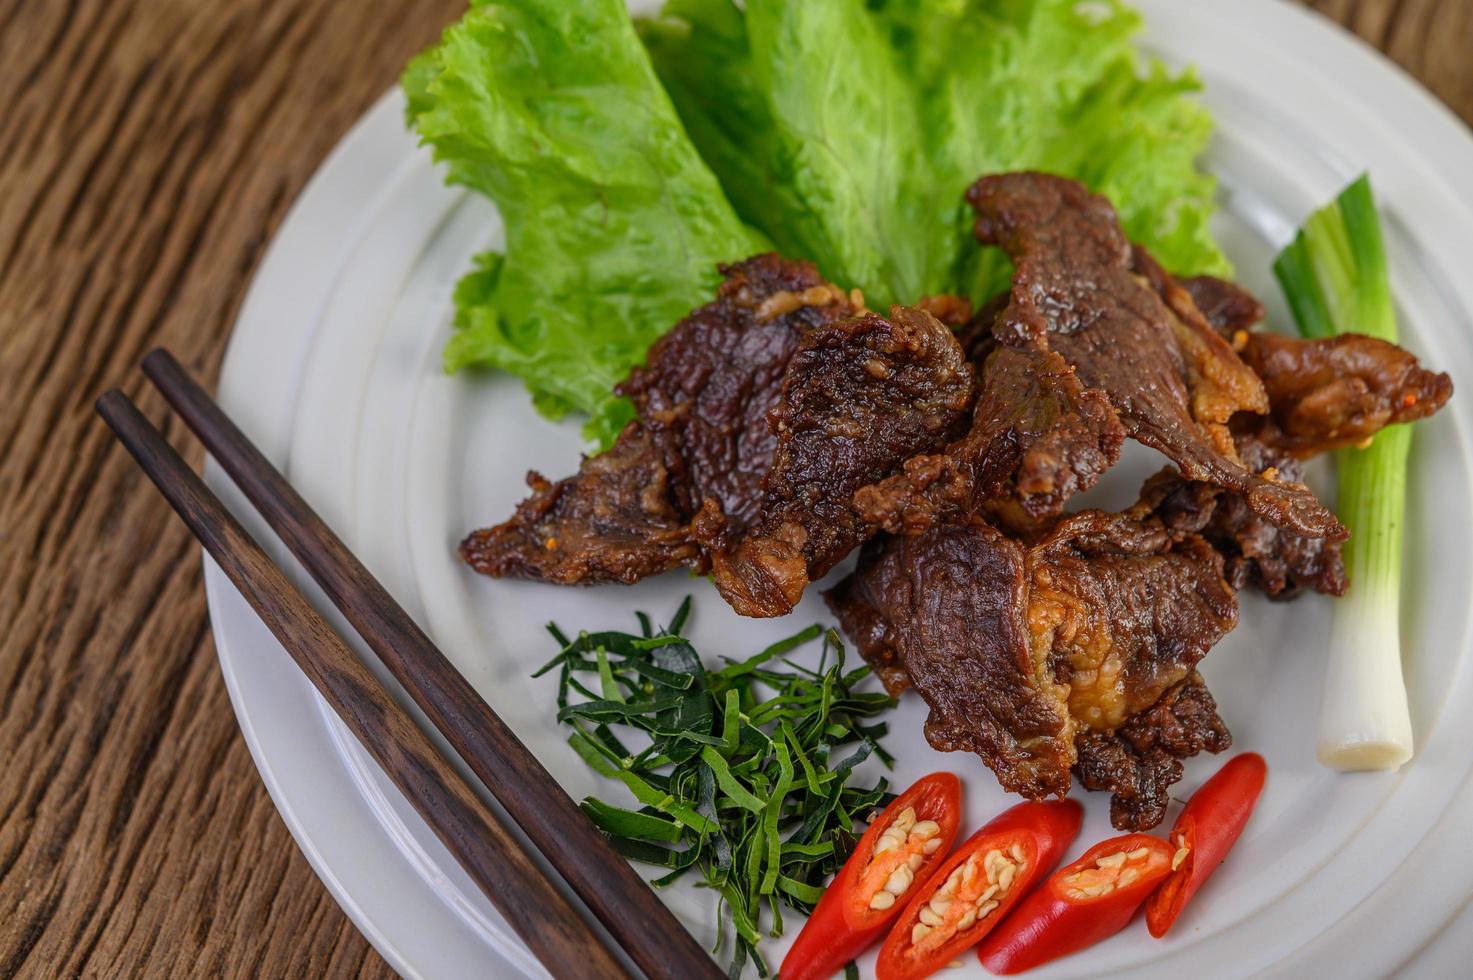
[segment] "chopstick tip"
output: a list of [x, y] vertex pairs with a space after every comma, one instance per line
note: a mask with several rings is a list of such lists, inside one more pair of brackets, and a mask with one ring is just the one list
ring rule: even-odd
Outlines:
[[97, 413], [105, 419], [115, 417], [116, 411], [128, 402], [127, 396], [117, 388], [109, 388], [97, 397], [94, 403], [94, 407]]
[[177, 362], [167, 348], [160, 346], [153, 349], [143, 357], [141, 364], [145, 374], [152, 377], [161, 369], [176, 366]]

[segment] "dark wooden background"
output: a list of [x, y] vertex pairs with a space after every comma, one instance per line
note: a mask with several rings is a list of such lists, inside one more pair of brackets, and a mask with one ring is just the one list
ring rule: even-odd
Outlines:
[[[159, 976], [302, 977], [391, 974], [317, 881], [272, 807], [239, 734], [215, 661], [195, 545], [90, 412], [96, 393], [119, 382], [157, 419], [162, 406], [134, 369], [142, 354], [160, 342], [213, 379], [234, 314], [271, 235], [299, 190], [344, 131], [394, 81], [402, 64], [459, 12], [464, 0], [28, 0], [0, 0], [0, 976]], [[1313, 5], [1395, 58], [1463, 116], [1473, 121], [1473, 0], [1317, 0]]]

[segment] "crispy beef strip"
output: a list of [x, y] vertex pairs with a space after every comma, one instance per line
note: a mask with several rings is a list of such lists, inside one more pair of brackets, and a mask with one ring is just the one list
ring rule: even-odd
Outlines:
[[719, 513], [727, 533], [737, 534], [757, 517], [765, 477], [778, 442], [766, 416], [779, 400], [785, 370], [803, 335], [856, 312], [851, 298], [821, 278], [812, 264], [765, 254], [720, 269], [725, 277], [714, 302], [698, 308], [652, 346], [645, 366], [635, 370], [619, 390], [633, 401], [637, 414], [608, 452], [585, 459], [578, 474], [553, 484], [534, 472], [527, 479], [534, 492], [506, 523], [471, 533], [460, 546], [461, 557], [476, 570], [492, 576], [528, 578], [564, 584], [629, 583], [685, 564], [704, 571], [707, 560], [690, 533], [690, 522], [702, 511]]
[[1214, 483], [1242, 494], [1254, 511], [1278, 526], [1309, 536], [1343, 538], [1347, 532], [1334, 516], [1305, 487], [1279, 483], [1247, 469], [1237, 457], [1226, 422], [1238, 411], [1266, 411], [1267, 396], [1255, 377], [1197, 311], [1190, 295], [1126, 240], [1111, 204], [1072, 181], [1040, 173], [1014, 173], [981, 178], [967, 194], [978, 215], [974, 231], [981, 242], [1001, 246], [1016, 266], [1010, 303], [993, 327], [998, 342], [1015, 348], [1047, 348], [1063, 356], [1085, 387], [1105, 393], [1129, 436], [1164, 453], [1191, 479]]
[[[1302, 536], [1279, 528], [1252, 511], [1240, 495], [1211, 484], [1186, 480], [1170, 466], [1148, 479], [1132, 512], [1138, 516], [1155, 515], [1175, 534], [1200, 534], [1225, 556], [1225, 577], [1237, 590], [1251, 585], [1275, 600], [1293, 599], [1305, 589], [1336, 596], [1344, 594], [1347, 582], [1340, 541]], [[1251, 432], [1237, 436], [1236, 443], [1243, 462], [1257, 470], [1276, 469], [1278, 479], [1288, 482], [1302, 481], [1302, 462]]]
[[1413, 355], [1397, 345], [1361, 334], [1343, 334], [1327, 338], [1301, 338], [1251, 330], [1265, 317], [1263, 307], [1249, 292], [1234, 284], [1207, 276], [1181, 281], [1212, 328], [1229, 342], [1264, 384], [1273, 426], [1239, 425], [1240, 429], [1256, 429], [1260, 438], [1302, 458], [1331, 449], [1364, 442], [1385, 426], [1419, 420], [1437, 412], [1452, 394], [1451, 377], [1424, 369]]
[[1107, 399], [1099, 392], [1086, 389], [1063, 358], [1048, 350], [997, 345], [986, 358], [971, 427], [965, 435], [940, 453], [916, 456], [906, 461], [902, 473], [856, 492], [853, 506], [866, 520], [892, 533], [915, 533], [983, 511], [1007, 511], [1010, 526], [1040, 521], [1059, 514], [1068, 498], [1092, 485], [1117, 461], [1125, 433]]
[[[1270, 395], [1272, 416], [1268, 419], [1240, 418], [1234, 425], [1235, 446], [1244, 464], [1287, 485], [1303, 482], [1302, 459], [1324, 450], [1367, 440], [1385, 426], [1426, 417], [1444, 405], [1452, 390], [1449, 377], [1423, 370], [1412, 355], [1394, 345], [1356, 334], [1308, 340], [1255, 332], [1244, 346], [1245, 357], [1263, 376]], [[1276, 526], [1253, 511], [1241, 496], [1214, 484], [1189, 481], [1169, 468], [1151, 478], [1144, 487], [1136, 512], [1153, 512], [1175, 531], [1201, 534], [1226, 555], [1228, 579], [1238, 588], [1253, 585], [1275, 599], [1291, 599], [1306, 589], [1337, 596], [1344, 594], [1347, 584], [1340, 541], [1301, 535]]]
[[[1320, 339], [1303, 339], [1250, 331], [1264, 318], [1264, 309], [1250, 293], [1236, 285], [1207, 276], [1181, 281], [1213, 330], [1230, 341], [1263, 382], [1271, 404], [1269, 419], [1239, 416], [1232, 425], [1238, 456], [1255, 472], [1272, 471], [1279, 482], [1302, 482], [1302, 458], [1330, 448], [1364, 441], [1385, 425], [1423, 418], [1439, 409], [1451, 394], [1450, 378], [1424, 370], [1410, 354], [1394, 345], [1355, 333]], [[1240, 495], [1208, 483], [1193, 483], [1169, 468], [1148, 480], [1136, 509], [1154, 512], [1173, 530], [1202, 534], [1225, 554], [1228, 579], [1238, 589], [1250, 584], [1276, 599], [1291, 599], [1307, 588], [1330, 595], [1343, 595], [1347, 585], [1340, 542], [1301, 535], [1278, 528], [1252, 511]]]
[[1196, 663], [1237, 621], [1236, 593], [1223, 581], [1223, 558], [1199, 536], [1172, 534], [1159, 520], [1087, 510], [1063, 519], [1038, 545], [1027, 547], [978, 519], [916, 535], [882, 537], [865, 546], [857, 571], [825, 595], [842, 626], [893, 694], [912, 684], [931, 708], [925, 735], [937, 750], [974, 750], [996, 772], [1003, 787], [1034, 799], [1067, 793], [1070, 768], [1080, 761], [1079, 746], [1117, 746], [1118, 754], [1151, 762], [1147, 767], [1090, 763], [1095, 788], [1110, 788], [1121, 800], [1111, 811], [1121, 829], [1144, 829], [1158, 822], [1165, 806], [1164, 771], [1153, 751], [1189, 755], [1203, 747], [1225, 747], [1226, 732], [1214, 713], [1200, 717], [1198, 740], [1166, 732], [1151, 742], [1150, 726], [1174, 716], [1162, 706], [1195, 677]]
[[942, 447], [965, 421], [974, 391], [973, 371], [951, 329], [923, 310], [895, 306], [887, 319], [873, 314], [852, 318], [810, 332], [800, 343], [787, 369], [781, 397], [770, 413], [777, 441], [756, 521], [745, 535], [720, 534], [704, 543], [712, 555], [712, 574], [719, 591], [740, 615], [777, 616], [791, 611], [809, 582], [822, 576], [874, 532], [851, 505], [856, 489], [890, 475], [910, 456]]
[[473, 532], [460, 543], [460, 556], [477, 571], [490, 576], [529, 579], [568, 585], [613, 582], [632, 583], [699, 559], [699, 550], [689, 537], [688, 520], [674, 504], [673, 479], [656, 433], [632, 421], [609, 451], [586, 459], [576, 476], [552, 483], [533, 470], [526, 479], [533, 492], [517, 506], [514, 516], [503, 524]]
[[1331, 449], [1362, 443], [1386, 426], [1414, 421], [1435, 414], [1452, 395], [1451, 377], [1424, 369], [1413, 355], [1394, 344], [1360, 334], [1342, 334], [1327, 338], [1301, 339], [1264, 332], [1252, 333], [1242, 352], [1244, 359], [1262, 379], [1269, 395], [1273, 428], [1266, 437], [1284, 450], [1302, 458]]
[[[1316, 340], [1253, 332], [1243, 343], [1244, 358], [1263, 378], [1270, 397], [1271, 417], [1234, 420], [1235, 444], [1244, 463], [1285, 483], [1302, 482], [1302, 460], [1325, 450], [1363, 442], [1387, 425], [1408, 422], [1434, 414], [1452, 394], [1449, 376], [1425, 371], [1411, 354], [1394, 345], [1355, 333]], [[1201, 533], [1225, 553], [1229, 578], [1238, 588], [1249, 583], [1276, 599], [1291, 599], [1306, 588], [1338, 597], [1348, 585], [1339, 541], [1304, 536], [1274, 526], [1252, 512], [1240, 496], [1216, 487], [1191, 483], [1167, 470], [1146, 483], [1141, 505], [1153, 508], [1171, 526]]]
[[1238, 413], [1264, 414], [1270, 408], [1267, 393], [1254, 371], [1238, 357], [1233, 348], [1208, 321], [1197, 307], [1192, 295], [1164, 270], [1144, 248], [1132, 245], [1132, 268], [1135, 274], [1155, 291], [1167, 310], [1167, 320], [1183, 356], [1192, 417], [1218, 447], [1227, 446], [1226, 454], [1231, 455], [1233, 451], [1227, 424]]

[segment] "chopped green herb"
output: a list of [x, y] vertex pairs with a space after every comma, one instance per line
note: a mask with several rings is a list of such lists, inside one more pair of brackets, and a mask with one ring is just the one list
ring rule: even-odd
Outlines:
[[[857, 842], [856, 820], [890, 800], [885, 779], [869, 787], [848, 784], [854, 769], [872, 754], [889, 766], [890, 757], [879, 744], [885, 725], [860, 723], [894, 705], [892, 698], [855, 689], [870, 674], [866, 667], [846, 671], [844, 647], [836, 634], [813, 626], [750, 657], [709, 671], [681, 632], [691, 609], [687, 598], [665, 632], [656, 634], [648, 615], [638, 614], [640, 634], [583, 632], [570, 641], [555, 625], [548, 628], [563, 649], [535, 675], [558, 673], [558, 719], [572, 728], [569, 744], [594, 771], [623, 783], [639, 806], [632, 808], [589, 797], [582, 808], [626, 858], [668, 870], [652, 884], [662, 888], [694, 870], [718, 895], [734, 936], [730, 976], [739, 976], [750, 959], [761, 977], [770, 971], [758, 948], [766, 906], [769, 936], [782, 935], [782, 905], [807, 915]], [[819, 668], [811, 670], [785, 660], [786, 653], [822, 638]], [[634, 753], [620, 737], [648, 744]]]

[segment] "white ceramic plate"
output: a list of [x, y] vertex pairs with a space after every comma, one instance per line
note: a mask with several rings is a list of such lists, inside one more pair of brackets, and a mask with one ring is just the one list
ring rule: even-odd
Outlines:
[[[596, 791], [616, 799], [571, 753], [551, 717], [552, 681], [527, 677], [553, 651], [542, 624], [627, 628], [636, 608], [667, 617], [685, 593], [697, 593], [694, 639], [707, 656], [745, 654], [826, 614], [814, 595], [782, 622], [738, 620], [705, 584], [678, 573], [631, 588], [576, 590], [477, 578], [458, 564], [452, 546], [467, 529], [503, 518], [521, 496], [528, 466], [558, 476], [574, 468], [580, 446], [574, 423], [553, 426], [534, 415], [519, 384], [505, 377], [444, 377], [439, 367], [452, 286], [474, 253], [499, 239], [499, 221], [488, 204], [448, 188], [402, 125], [399, 95], [389, 93], [345, 139], [301, 197], [270, 250], [239, 319], [221, 378], [222, 402], [375, 571], [575, 797]], [[1419, 755], [1400, 774], [1335, 776], [1316, 765], [1312, 750], [1331, 605], [1318, 596], [1279, 606], [1245, 594], [1240, 625], [1205, 662], [1204, 670], [1239, 747], [1268, 757], [1271, 778], [1256, 817], [1228, 863], [1165, 943], [1136, 928], [1037, 976], [1371, 976], [1460, 972], [1473, 948], [1473, 782], [1473, 695], [1469, 653], [1470, 531], [1469, 394], [1417, 431], [1402, 626]], [[1370, 169], [1385, 211], [1407, 346], [1463, 383], [1472, 379], [1473, 138], [1442, 106], [1370, 50], [1297, 7], [1271, 0], [1141, 0], [1153, 53], [1199, 66], [1220, 131], [1205, 162], [1223, 181], [1221, 236], [1250, 289], [1277, 304], [1267, 264], [1300, 219], [1363, 169]], [[206, 578], [221, 662], [242, 728], [276, 804], [315, 869], [378, 950], [405, 976], [539, 976], [542, 971], [348, 735], [218, 571], [209, 565]], [[940, 767], [960, 771], [967, 785], [967, 825], [976, 825], [1010, 803], [974, 757], [937, 755], [921, 738], [922, 708], [909, 697], [891, 718], [897, 785]], [[673, 889], [668, 900], [703, 939], [714, 936], [714, 904], [697, 891]], [[1153, 461], [1138, 451], [1103, 493], [1106, 504], [1127, 501]], [[1075, 851], [1108, 834], [1105, 798], [1083, 795], [1089, 817]], [[1184, 799], [1221, 762], [1210, 757], [1192, 761], [1177, 794]], [[250, 513], [212, 466], [210, 480]], [[958, 976], [983, 975], [972, 957]]]

